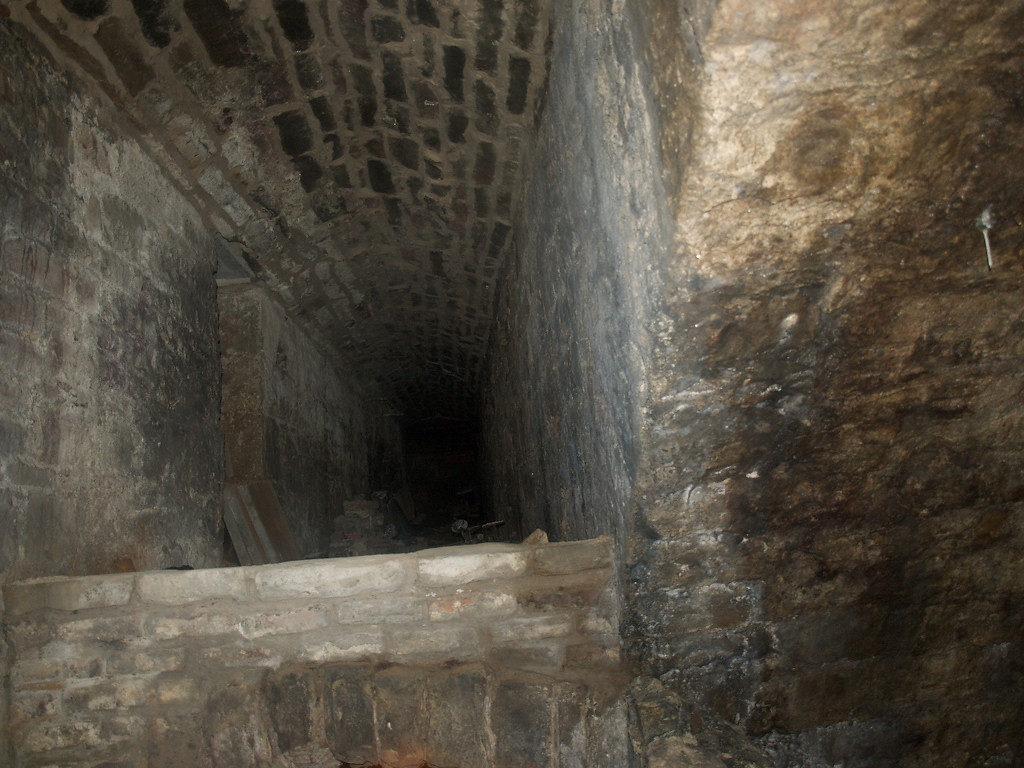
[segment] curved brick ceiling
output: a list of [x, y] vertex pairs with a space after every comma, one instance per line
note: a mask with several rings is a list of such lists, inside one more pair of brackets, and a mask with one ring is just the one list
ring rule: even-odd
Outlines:
[[454, 413], [472, 401], [487, 342], [495, 280], [510, 240], [512, 210], [521, 162], [543, 89], [550, 22], [550, 0], [296, 0], [42, 0], [10, 7], [15, 20], [27, 25], [57, 57], [70, 61], [120, 106], [153, 152], [296, 318], [348, 365], [372, 378], [408, 414]]

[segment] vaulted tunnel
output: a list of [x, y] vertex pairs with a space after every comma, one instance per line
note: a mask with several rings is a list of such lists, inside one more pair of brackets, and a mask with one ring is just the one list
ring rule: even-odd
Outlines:
[[[1019, 2], [743, 2], [739, 0], [0, 0], [0, 583], [5, 584], [1, 760], [17, 765], [284, 765], [639, 766], [1019, 766], [1024, 696], [1024, 410], [1024, 186], [1018, 156], [1024, 137], [1024, 15]], [[166, 575], [153, 570], [237, 564], [245, 555], [227, 546], [225, 488], [259, 489], [279, 507], [303, 564]], [[426, 548], [481, 538], [503, 541], [454, 555]], [[24, 583], [25, 578], [98, 575], [99, 581]], [[83, 663], [84, 632], [108, 654]], [[391, 715], [412, 734], [392, 750]]]

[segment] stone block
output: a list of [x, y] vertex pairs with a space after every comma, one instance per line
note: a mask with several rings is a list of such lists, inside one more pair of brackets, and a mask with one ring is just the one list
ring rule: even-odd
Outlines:
[[163, 616], [149, 617], [146, 622], [148, 626], [148, 634], [159, 640], [175, 639], [181, 637], [206, 637], [220, 635], [228, 635], [243, 636], [243, 625], [240, 617], [232, 615], [214, 614], [201, 611], [194, 611], [184, 616]]
[[385, 651], [384, 633], [380, 627], [367, 626], [358, 628], [347, 628], [343, 631], [331, 630], [316, 633], [300, 634], [287, 640], [276, 638], [275, 647], [281, 648], [283, 657], [297, 661], [324, 663], [347, 661], [356, 661], [383, 655]]
[[307, 745], [316, 739], [318, 726], [321, 721], [322, 702], [321, 677], [317, 672], [304, 670], [272, 674], [263, 684], [261, 693], [265, 699], [277, 739], [278, 748], [283, 752]]
[[516, 679], [499, 681], [495, 687], [490, 709], [491, 728], [495, 739], [494, 768], [546, 768], [551, 764], [553, 746], [551, 742], [552, 720], [552, 688], [550, 683]]
[[512, 547], [505, 545], [475, 545], [468, 547], [454, 547], [431, 550], [420, 558], [417, 571], [419, 583], [428, 586], [457, 585], [487, 579], [517, 577], [526, 571], [528, 557], [521, 547]]
[[488, 747], [484, 715], [486, 707], [486, 680], [482, 671], [475, 669], [461, 669], [456, 671], [435, 673], [426, 679], [427, 744], [430, 764], [444, 766], [459, 766], [465, 768], [483, 768], [488, 765]]
[[326, 737], [333, 754], [340, 760], [350, 763], [361, 764], [374, 762], [377, 756], [373, 704], [371, 696], [371, 669], [367, 666], [356, 665], [335, 667], [326, 671], [324, 679], [326, 703]]
[[389, 556], [370, 556], [364, 557], [264, 566], [254, 569], [254, 577], [257, 595], [261, 600], [292, 599], [300, 597], [343, 597], [369, 592], [381, 593], [399, 589], [405, 585], [408, 579], [407, 563], [400, 558]]
[[55, 625], [54, 632], [56, 638], [71, 643], [81, 642], [96, 643], [124, 643], [134, 638], [140, 638], [144, 633], [145, 624], [142, 616], [129, 613], [122, 613], [113, 615], [68, 620]]
[[614, 561], [614, 544], [608, 536], [589, 540], [546, 544], [536, 548], [533, 553], [533, 569], [536, 573], [546, 575], [556, 575], [571, 574], [589, 570], [611, 568]]
[[442, 621], [457, 618], [475, 621], [489, 622], [495, 617], [504, 616], [516, 611], [519, 606], [514, 596], [508, 592], [460, 590], [430, 599], [428, 606], [429, 616], [432, 621]]
[[190, 603], [218, 599], [245, 600], [249, 595], [249, 582], [247, 568], [220, 568], [188, 571], [169, 571], [140, 573], [136, 575], [136, 595], [141, 601], [172, 605], [184, 605]]
[[587, 726], [588, 740], [586, 752], [586, 765], [590, 768], [618, 768], [633, 764], [631, 744], [628, 735], [628, 716], [627, 707], [623, 701], [619, 700], [602, 707], [597, 707], [588, 713]]
[[572, 634], [575, 630], [575, 621], [572, 615], [560, 614], [546, 615], [542, 614], [535, 616], [515, 617], [492, 623], [488, 627], [489, 635], [494, 642], [501, 643], [528, 643], [551, 638], [563, 638]]
[[444, 625], [424, 627], [397, 627], [388, 631], [387, 653], [388, 657], [406, 663], [445, 660], [461, 660], [478, 659], [481, 655], [479, 635], [474, 628], [463, 626]]
[[553, 693], [554, 723], [553, 735], [554, 741], [553, 748], [556, 754], [555, 762], [559, 768], [586, 768], [586, 749], [587, 737], [585, 721], [588, 709], [588, 701], [587, 692], [584, 686], [571, 683], [555, 683]]
[[249, 638], [258, 638], [270, 635], [283, 635], [301, 632], [311, 632], [325, 628], [333, 617], [330, 608], [322, 604], [298, 606], [293, 610], [275, 610], [246, 617], [241, 621], [243, 634]]
[[134, 580], [132, 574], [117, 574], [113, 575], [82, 577], [63, 579], [40, 579], [11, 584], [4, 588], [4, 599], [6, 610], [10, 616], [22, 615], [31, 611], [48, 609], [62, 611], [74, 611], [92, 608], [104, 608], [126, 605], [131, 598]]
[[345, 600], [336, 605], [336, 619], [344, 624], [353, 623], [399, 623], [403, 622], [418, 623], [427, 619], [427, 601], [421, 597], [403, 595], [381, 594], [371, 597]]
[[268, 717], [249, 685], [235, 681], [215, 687], [203, 714], [203, 729], [213, 768], [251, 768], [255, 766], [267, 766], [271, 765], [272, 747], [267, 731]]
[[374, 681], [374, 694], [377, 710], [377, 734], [380, 746], [380, 758], [382, 763], [400, 768], [418, 768], [428, 759], [427, 746], [428, 723], [425, 705], [426, 687], [420, 670], [398, 667], [378, 673]]
[[64, 697], [65, 706], [68, 711], [76, 713], [95, 711], [117, 711], [127, 708], [136, 707], [156, 702], [156, 680], [154, 675], [118, 675], [82, 680], [71, 680], [67, 682]]
[[206, 766], [210, 764], [208, 746], [198, 719], [194, 717], [171, 718], [167, 717], [155, 717], [148, 722], [145, 736], [147, 768], [179, 768], [183, 766]]
[[122, 674], [155, 673], [179, 670], [183, 666], [185, 659], [185, 651], [181, 649], [138, 649], [129, 647], [123, 650], [111, 650], [103, 656], [103, 665], [107, 674]]

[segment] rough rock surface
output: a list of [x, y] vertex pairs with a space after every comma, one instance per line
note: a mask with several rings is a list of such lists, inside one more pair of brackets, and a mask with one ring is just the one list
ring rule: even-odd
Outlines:
[[[498, 499], [516, 499], [527, 529], [539, 523], [563, 536], [593, 525], [617, 531], [619, 509], [636, 509], [626, 561], [630, 639], [636, 663], [678, 697], [685, 717], [657, 748], [677, 759], [691, 735], [729, 763], [729, 726], [778, 766], [1011, 765], [1021, 743], [1022, 517], [1022, 212], [1021, 170], [1012, 159], [1023, 137], [1021, 15], [1015, 3], [908, 4], [652, 3], [635, 16], [595, 21], [607, 6], [583, 2], [565, 12], [572, 28], [555, 36], [550, 87], [562, 108], [544, 112], [526, 196], [534, 215], [516, 223], [516, 263], [499, 305], [488, 412]], [[631, 35], [650, 114], [631, 124], [634, 93], [597, 50], [628, 51]], [[643, 238], [622, 236], [600, 205], [631, 183], [634, 221]], [[644, 284], [659, 292], [651, 305], [620, 287], [647, 260], [659, 271]], [[577, 142], [547, 140], [580, 124], [604, 138], [577, 163]], [[633, 150], [620, 159], [614, 129], [642, 148], [645, 119], [651, 122], [657, 158]], [[997, 222], [991, 231], [996, 269], [989, 271], [977, 218], [990, 204]], [[602, 122], [576, 119], [596, 104], [590, 93], [606, 100]], [[614, 254], [618, 269], [598, 271], [602, 250]], [[673, 224], [662, 227], [651, 211], [667, 205]], [[617, 429], [592, 437], [608, 413]], [[630, 402], [645, 407], [643, 418], [631, 421]]]

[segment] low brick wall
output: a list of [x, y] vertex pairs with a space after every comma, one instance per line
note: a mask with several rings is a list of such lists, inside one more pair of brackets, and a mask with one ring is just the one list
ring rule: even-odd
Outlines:
[[486, 544], [393, 555], [309, 561], [243, 568], [42, 579], [6, 586], [4, 593], [12, 657], [9, 728], [17, 766], [94, 766], [110, 760], [125, 766], [337, 765], [337, 761], [416, 765], [425, 760], [444, 766], [615, 765], [622, 746], [607, 742], [609, 732], [626, 736], [621, 706], [604, 709], [620, 682], [617, 602], [610, 540], [596, 540], [535, 546]]

